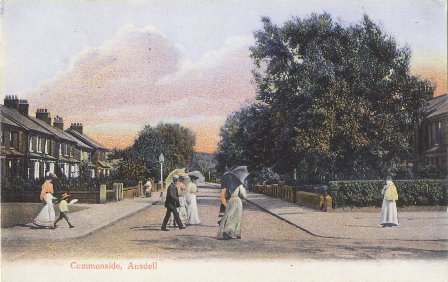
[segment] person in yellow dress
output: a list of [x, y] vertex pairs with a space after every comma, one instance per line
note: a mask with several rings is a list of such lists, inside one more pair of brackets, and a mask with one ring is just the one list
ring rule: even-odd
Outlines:
[[381, 212], [381, 220], [380, 224], [384, 227], [391, 227], [399, 225], [397, 211], [396, 202], [398, 199], [398, 194], [397, 189], [391, 178], [387, 178], [386, 184], [383, 188], [381, 192], [383, 196], [383, 200]]

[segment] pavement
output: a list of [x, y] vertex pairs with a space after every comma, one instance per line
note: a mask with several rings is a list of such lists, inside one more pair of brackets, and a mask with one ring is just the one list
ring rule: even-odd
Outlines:
[[[376, 240], [425, 241], [448, 241], [448, 212], [435, 211], [399, 212], [399, 226], [382, 228], [379, 224], [379, 212], [323, 212], [304, 207], [275, 198], [260, 194], [248, 192], [246, 201], [255, 205], [267, 212], [317, 237], [341, 239]], [[76, 204], [85, 208], [75, 213], [69, 214], [71, 222], [76, 228], [69, 228], [65, 220], [60, 221], [57, 228], [53, 230], [45, 229], [36, 229], [32, 223], [24, 225], [1, 229], [1, 240], [62, 240], [78, 238], [86, 236], [113, 224], [116, 222], [143, 210], [160, 201], [165, 202], [158, 192], [153, 192], [152, 197], [144, 198], [125, 199], [121, 201], [104, 204]], [[206, 184], [207, 187], [220, 187], [215, 184]]]

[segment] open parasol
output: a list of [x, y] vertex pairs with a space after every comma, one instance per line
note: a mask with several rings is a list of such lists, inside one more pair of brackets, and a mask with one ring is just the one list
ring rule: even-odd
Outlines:
[[193, 172], [189, 172], [188, 175], [191, 179], [191, 177], [195, 177], [198, 178], [198, 182], [201, 183], [205, 182], [205, 178], [203, 174], [199, 171], [191, 171]]
[[236, 166], [234, 167], [233, 167], [223, 175], [221, 182], [221, 188], [225, 188], [230, 192], [228, 193], [232, 194], [236, 188], [240, 185], [244, 183], [244, 181], [249, 174], [248, 169], [247, 171], [247, 166]]
[[173, 176], [183, 174], [181, 173], [185, 173], [185, 168], [179, 168], [181, 169], [176, 169], [170, 172], [166, 179], [165, 180], [165, 186], [164, 191], [166, 191], [168, 187], [173, 181]]

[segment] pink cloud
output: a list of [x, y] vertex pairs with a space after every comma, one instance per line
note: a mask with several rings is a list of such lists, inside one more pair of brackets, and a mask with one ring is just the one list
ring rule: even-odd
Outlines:
[[[99, 141], [112, 147], [130, 145], [137, 132], [146, 124], [155, 124], [160, 121], [177, 122], [184, 124], [200, 134], [197, 147], [211, 152], [216, 146], [219, 129], [228, 114], [237, 109], [248, 100], [253, 100], [255, 96], [255, 88], [251, 83], [252, 78], [251, 71], [253, 67], [247, 47], [250, 43], [244, 38], [230, 38], [221, 49], [208, 52], [197, 62], [189, 62], [175, 44], [152, 28], [140, 29], [133, 26], [125, 26], [111, 39], [98, 48], [83, 51], [74, 58], [71, 68], [53, 78], [40, 84], [38, 88], [25, 94], [29, 101], [32, 110], [44, 107], [49, 109], [53, 116], [57, 114], [63, 117], [66, 124], [73, 122], [84, 122], [86, 132], [98, 136]], [[211, 138], [205, 138], [204, 128], [210, 129]]]

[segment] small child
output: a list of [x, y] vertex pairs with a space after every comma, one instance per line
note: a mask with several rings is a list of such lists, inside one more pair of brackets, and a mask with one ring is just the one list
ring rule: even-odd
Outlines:
[[63, 218], [66, 220], [69, 225], [69, 229], [70, 228], [76, 227], [70, 223], [68, 218], [66, 214], [69, 210], [67, 201], [69, 196], [71, 196], [66, 193], [65, 193], [61, 196], [61, 200], [59, 204], [60, 214], [59, 218], [55, 221], [55, 225], [56, 227], [56, 223]]

